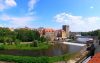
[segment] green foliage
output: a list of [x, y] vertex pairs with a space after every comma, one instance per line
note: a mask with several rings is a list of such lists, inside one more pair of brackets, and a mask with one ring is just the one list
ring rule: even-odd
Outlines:
[[16, 44], [18, 45], [14, 44], [13, 45], [5, 44], [7, 45], [1, 44], [0, 45], [0, 49], [4, 49], [7, 50], [11, 49], [20, 50], [37, 50], [48, 49], [51, 45], [50, 44], [42, 43], [38, 43], [38, 47], [34, 47], [30, 45], [32, 44]]
[[36, 40], [34, 40], [31, 45], [34, 47], [37, 47], [38, 45], [38, 41]]
[[58, 56], [49, 57], [49, 62], [51, 63], [59, 61], [67, 61], [71, 59], [71, 57], [72, 59], [75, 53], [69, 53], [67, 54], [66, 54]]
[[16, 29], [13, 31], [12, 31], [8, 28], [4, 28], [0, 27], [0, 42], [4, 43], [5, 45], [7, 41], [9, 44], [12, 44], [12, 42], [16, 42], [16, 40], [19, 40], [23, 42], [30, 42], [35, 40], [39, 40], [40, 39], [40, 35], [38, 31], [28, 29], [24, 28]]
[[2, 61], [6, 61], [19, 63], [50, 63], [48, 61], [48, 57], [33, 57], [23, 56], [19, 56], [7, 55], [0, 55], [0, 60]]
[[96, 30], [94, 31], [86, 32], [82, 32], [81, 35], [84, 36], [97, 36], [100, 40], [100, 30]]
[[0, 45], [0, 50], [4, 50], [4, 46], [2, 45]]
[[6, 55], [0, 55], [0, 60], [2, 61], [6, 61], [20, 63], [51, 63], [59, 61], [66, 61], [70, 59], [71, 57], [72, 59], [73, 54], [66, 54], [64, 55], [58, 56], [48, 57], [44, 56], [40, 57], [34, 57], [24, 56], [20, 56]]
[[37, 31], [26, 29], [15, 29], [15, 31], [17, 34], [17, 39], [18, 39], [24, 42], [31, 42], [29, 41], [39, 40], [40, 36], [39, 32]]
[[45, 37], [43, 36], [41, 36], [39, 40], [42, 42], [43, 42], [47, 41]]
[[14, 41], [15, 45], [19, 45], [20, 44], [20, 40], [19, 39], [15, 39], [15, 43]]

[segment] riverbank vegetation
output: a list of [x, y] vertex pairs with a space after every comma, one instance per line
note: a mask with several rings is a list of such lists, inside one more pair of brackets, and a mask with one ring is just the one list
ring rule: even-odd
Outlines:
[[[51, 44], [48, 44], [48, 40], [43, 36], [40, 36], [39, 32], [35, 30], [33, 30], [26, 28], [22, 28], [13, 30], [13, 31], [8, 28], [4, 28], [0, 27], [0, 50], [12, 50], [10, 49], [19, 50], [39, 50], [46, 49], [50, 48]], [[58, 56], [51, 56], [53, 57], [45, 56], [36, 57], [24, 56], [20, 56], [8, 55], [4, 55], [2, 52], [0, 55], [0, 61], [17, 62], [15, 63], [51, 63], [59, 61], [63, 61], [67, 60], [66, 61], [70, 59], [73, 55], [74, 54], [66, 54]], [[24, 43], [25, 41], [25, 45]], [[32, 43], [29, 43], [30, 42]]]
[[34, 57], [24, 56], [20, 56], [6, 55], [0, 55], [0, 61], [6, 61], [10, 62], [23, 63], [51, 63], [61, 61], [66, 61], [70, 59], [73, 55], [74, 54], [64, 54], [66, 55], [57, 56], [49, 57], [45, 56], [39, 57]]
[[50, 48], [51, 45], [46, 43], [37, 43], [39, 44], [35, 47], [31, 44], [22, 44], [14, 45], [16, 44], [11, 45], [5, 44], [7, 45], [1, 44], [0, 46], [0, 50], [12, 50], [10, 49], [17, 50], [42, 50]]
[[37, 40], [37, 42], [47, 42], [47, 39], [45, 37], [41, 36], [40, 35], [38, 31], [29, 29], [28, 28], [24, 28], [16, 29], [12, 31], [8, 28], [4, 28], [0, 27], [0, 42], [4, 44], [8, 44], [12, 45], [13, 41], [15, 44], [21, 44], [18, 42], [31, 42]]
[[[13, 30], [13, 31], [8, 28], [4, 28], [0, 27], [0, 49], [12, 49], [27, 50], [33, 50], [48, 49], [50, 45], [51, 44], [46, 44], [48, 43], [47, 39], [43, 36], [40, 36], [39, 32], [35, 30], [32, 30], [28, 28], [21, 28]], [[24, 44], [19, 44], [22, 42], [27, 42], [28, 43], [29, 44]], [[31, 42], [33, 43], [30, 43], [30, 45], [28, 42]], [[2, 43], [4, 44], [1, 44]]]
[[85, 32], [81, 32], [82, 36], [97, 36], [100, 40], [100, 30], [95, 30], [93, 31]]

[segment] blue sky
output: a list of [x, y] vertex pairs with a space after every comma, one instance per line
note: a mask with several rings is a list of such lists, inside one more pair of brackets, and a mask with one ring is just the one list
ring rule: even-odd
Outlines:
[[0, 26], [5, 27], [12, 27], [16, 28], [21, 27], [25, 27], [25, 26], [33, 28], [43, 27], [48, 28], [60, 29], [63, 24], [65, 25], [65, 24], [70, 26], [70, 31], [89, 31], [97, 29], [100, 29], [100, 6], [99, 2], [100, 2], [99, 0], [0, 0]]

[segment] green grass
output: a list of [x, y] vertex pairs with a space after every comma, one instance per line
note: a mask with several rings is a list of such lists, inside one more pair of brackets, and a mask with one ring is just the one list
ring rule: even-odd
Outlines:
[[57, 56], [49, 57], [49, 62], [51, 63], [59, 61], [67, 61], [71, 59], [71, 57], [72, 59], [75, 54], [76, 53], [74, 53], [68, 53], [63, 55]]
[[48, 57], [44, 56], [40, 57], [34, 57], [24, 56], [20, 56], [6, 55], [0, 55], [0, 60], [2, 61], [6, 61], [20, 63], [51, 63], [59, 61], [65, 61], [66, 59], [66, 61], [70, 59], [73, 55], [74, 54], [67, 54], [59, 56]]
[[23, 56], [19, 56], [7, 55], [0, 55], [0, 60], [3, 61], [13, 62], [20, 63], [48, 63], [48, 57], [33, 57]]
[[[66, 54], [58, 56], [49, 57], [45, 56], [41, 57], [36, 57], [22, 56], [18, 56], [10, 55], [6, 55], [0, 54], [0, 60], [2, 61], [6, 61], [20, 63], [51, 63], [59, 61], [66, 61], [72, 58], [73, 58], [74, 54], [72, 53], [68, 53], [70, 54]], [[10, 45], [6, 45], [0, 44], [0, 49], [11, 50], [9, 49], [20, 50], [35, 50], [48, 49], [51, 45], [50, 44], [42, 43], [38, 43], [38, 47], [33, 47], [29, 44], [24, 44], [14, 45], [16, 44]]]
[[32, 44], [22, 44], [14, 45], [16, 44], [10, 45], [5, 45], [1, 44], [0, 47], [0, 49], [9, 50], [9, 49], [22, 50], [35, 50], [48, 49], [51, 45], [50, 44], [42, 43], [38, 43], [38, 47], [34, 47], [30, 45]]

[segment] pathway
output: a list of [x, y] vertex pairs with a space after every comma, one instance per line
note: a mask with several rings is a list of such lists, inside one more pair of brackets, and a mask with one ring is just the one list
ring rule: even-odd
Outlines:
[[12, 62], [0, 61], [0, 63], [14, 63], [16, 62]]

